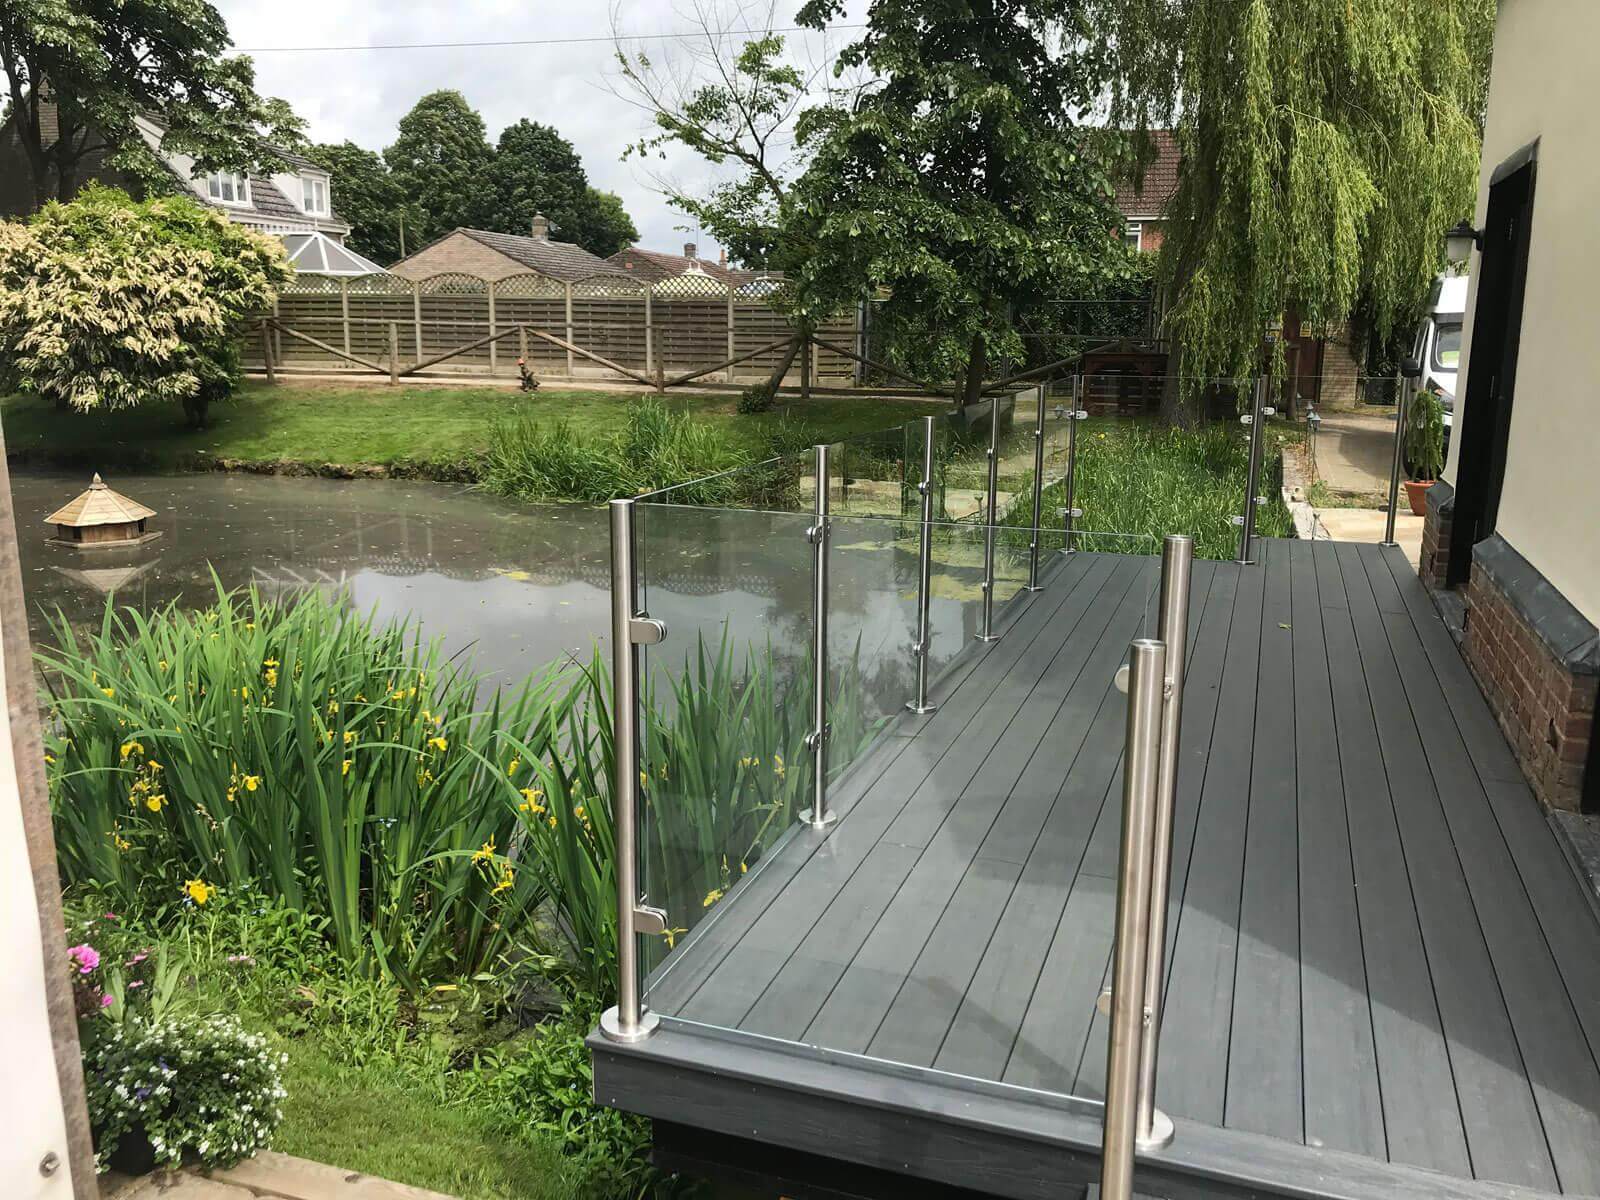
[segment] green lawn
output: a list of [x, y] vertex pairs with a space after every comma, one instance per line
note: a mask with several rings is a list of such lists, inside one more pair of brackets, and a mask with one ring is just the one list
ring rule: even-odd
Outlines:
[[582, 1173], [562, 1156], [554, 1140], [519, 1134], [502, 1115], [448, 1103], [419, 1085], [414, 1076], [373, 1063], [354, 1069], [313, 1035], [290, 1043], [285, 1079], [284, 1123], [272, 1141], [278, 1151], [469, 1200], [579, 1200], [585, 1189]]
[[[7, 451], [17, 460], [66, 466], [129, 467], [160, 470], [207, 469], [221, 460], [239, 464], [300, 463], [311, 465], [375, 466], [451, 478], [476, 478], [478, 457], [486, 447], [493, 420], [521, 409], [563, 418], [579, 433], [613, 430], [640, 392], [548, 389], [530, 397], [502, 388], [426, 386], [358, 386], [290, 380], [276, 386], [254, 381], [245, 383], [235, 401], [214, 407], [208, 430], [189, 430], [177, 405], [104, 414], [66, 414], [35, 398], [13, 396], [0, 400]], [[788, 412], [830, 439], [890, 425], [936, 410], [924, 401], [821, 397], [789, 406]], [[780, 419], [783, 409], [760, 415], [737, 415], [733, 395], [669, 395], [669, 402], [725, 429], [733, 441], [757, 446], [762, 428]]]

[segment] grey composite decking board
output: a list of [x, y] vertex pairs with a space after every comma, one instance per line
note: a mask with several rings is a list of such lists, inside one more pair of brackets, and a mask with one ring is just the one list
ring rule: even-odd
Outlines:
[[[956, 886], [975, 847], [987, 847], [1005, 790], [985, 786], [963, 798], [942, 827], [900, 894], [895, 898], [805, 1034], [806, 1040], [859, 1052], [870, 1042]], [[1044, 677], [990, 752], [990, 760], [1000, 759], [1002, 779], [1012, 779], [1031, 763], [1045, 725], [1058, 711], [1048, 701], [1059, 691], [1064, 699], [1077, 689], [1096, 686], [1096, 674], [1086, 648], [1093, 644], [1087, 638], [1067, 640], [1047, 664]], [[1122, 565], [1090, 596], [1075, 628], [1091, 634], [1104, 628], [1128, 597], [1137, 569]]]
[[[1190, 613], [1190, 635], [1179, 758], [1179, 776], [1174, 803], [1174, 830], [1164, 962], [1170, 967], [1179, 926], [1184, 892], [1199, 813], [1199, 802], [1221, 688], [1228, 633], [1231, 624], [1238, 572], [1229, 564], [1202, 561], [1195, 564]], [[1081, 1055], [1073, 1091], [1089, 1098], [1103, 1096], [1109, 1029], [1107, 1018], [1096, 1008]], [[1111, 865], [1109, 837], [1120, 832], [1121, 775], [1118, 771], [1104, 800], [1117, 815], [1117, 820], [1097, 828], [1097, 855], [1101, 870]], [[1110, 987], [1111, 961], [1108, 953], [1101, 990]], [[1105, 735], [1114, 741], [1122, 732], [1114, 727]], [[1169, 968], [1165, 977], [1169, 989], [1171, 977]]]
[[1257, 550], [1266, 583], [1260, 625], [1254, 749], [1252, 761], [1224, 1120], [1225, 1126], [1300, 1141], [1304, 1138], [1302, 1059], [1296, 739], [1290, 559], [1288, 544], [1263, 541]]
[[1600, 1071], [1592, 1055], [1581, 1052], [1588, 1044], [1566, 989], [1549, 986], [1559, 973], [1488, 800], [1407, 613], [1388, 567], [1374, 555], [1363, 560], [1376, 595], [1392, 597], [1393, 606], [1384, 610], [1389, 643], [1428, 762], [1534, 1094], [1550, 1155], [1564, 1191], [1600, 1192]]
[[[1161, 1195], [1409, 1195], [1499, 1195], [1481, 1179], [1594, 1192], [1600, 1160], [1600, 930], [1526, 784], [1503, 778], [1508, 748], [1424, 590], [1394, 551], [1266, 541], [1257, 567], [1197, 563], [1174, 841], [1167, 994], [1157, 1102], [1187, 1130], [1188, 1153], [1225, 1166], [1204, 1188], [1184, 1181]], [[890, 1091], [914, 1108], [955, 1075], [1040, 1091], [1095, 1096], [1103, 1089], [1106, 1021], [1093, 1008], [1111, 956], [1125, 702], [1109, 681], [1128, 644], [1153, 618], [1154, 562], [1080, 553], [1040, 593], [1018, 601], [1000, 642], [974, 648], [946, 671], [939, 714], [899, 720], [834, 792], [842, 820], [825, 836], [798, 829], [734, 888], [671, 958], [660, 988], [693, 996], [678, 1012], [721, 1024], [867, 1057], [848, 1061], [897, 1079]], [[1264, 1162], [1229, 1158], [1243, 1145], [1304, 1157], [1303, 1191], [1241, 1184]], [[1327, 1175], [1327, 1150], [1349, 1150], [1375, 1174]], [[917, 1155], [936, 1131], [899, 1129], [890, 1156]], [[1000, 1170], [1015, 1195], [1037, 1194], [1025, 1170]], [[943, 1118], [964, 1120], [982, 1105], [953, 1102]], [[951, 1075], [893, 1077], [927, 1063]]]
[[966, 762], [973, 772], [996, 731], [978, 722], [987, 701], [1046, 625], [1049, 617], [1076, 591], [1065, 587], [1058, 594], [1040, 593], [1045, 602], [1027, 607], [1003, 640], [982, 647], [980, 664], [965, 677], [936, 713], [922, 720], [920, 730], [873, 790], [870, 798], [847, 813], [827, 837], [818, 841], [812, 862], [794, 875], [756, 918], [742, 938], [680, 1008], [684, 1016], [711, 1024], [737, 1027], [815, 921], [857, 869], [903, 808], [938, 766], [960, 746], [957, 762]]
[[1036, 995], [1057, 996], [1074, 977], [1074, 939], [1103, 931], [1109, 945], [1110, 928], [1096, 895], [1073, 907], [1067, 901], [1101, 812], [1105, 781], [1115, 772], [1120, 752], [1114, 735], [1106, 736], [1107, 709], [1116, 710], [1110, 679], [1124, 655], [1138, 615], [1123, 614], [1105, 626], [1075, 688], [1060, 709], [1045, 744], [1063, 748], [1071, 760], [1040, 755], [1031, 762], [1011, 802], [1052, 794], [1011, 903], [987, 948], [937, 1060], [940, 1069], [990, 1078], [1016, 1077], [1054, 1080], [1053, 1088], [1070, 1088], [1080, 1039], [1046, 1033], [1035, 1043], [1038, 1024], [1053, 1021], [1075, 1024], [1093, 1008], [1068, 1002], [1038, 1005], [1032, 1028], [1025, 1023]]
[[1554, 1190], [1558, 1185], [1524, 1063], [1434, 782], [1357, 545], [1339, 544], [1338, 556], [1374, 715], [1444, 1032], [1448, 1043], [1474, 1176]]
[[1214, 1125], [1223, 1124], [1241, 890], [1244, 864], [1246, 810], [1254, 740], [1254, 716], [1264, 583], [1262, 570], [1240, 570], [1225, 660], [1221, 694], [1201, 796], [1201, 810], [1170, 969], [1162, 1037], [1161, 1098], [1168, 1111]]
[[1315, 542], [1313, 547], [1346, 807], [1387, 1142], [1390, 1159], [1468, 1177], [1471, 1169], [1458, 1103], [1450, 1103], [1456, 1084], [1438, 1010], [1379, 744], [1373, 709], [1333, 543]]
[[[900, 947], [909, 953], [896, 969], [902, 979], [971, 860], [973, 848], [982, 841], [1000, 805], [1000, 797], [982, 794], [963, 804], [953, 799], [982, 768], [983, 762], [1016, 733], [1030, 752], [1038, 738], [1019, 715], [1033, 685], [1051, 665], [1049, 638], [1043, 651], [1024, 658], [989, 696], [979, 714], [957, 740], [971, 751], [965, 760], [943, 767], [922, 784], [921, 794], [932, 798], [915, 812], [936, 830], [930, 837], [922, 827], [903, 824], [909, 803], [883, 836], [882, 845], [898, 845], [913, 852], [915, 867], [896, 891], [870, 890], [871, 902], [840, 896], [841, 920], [859, 925], [862, 939], [882, 921], [894, 928], [897, 922], [884, 911], [892, 902], [910, 928], [900, 928]], [[787, 965], [767, 994], [782, 994], [778, 1002], [785, 1017], [777, 1026], [791, 1033], [810, 1024], [835, 989], [844, 970], [815, 969], [801, 950], [797, 964]], [[865, 997], [858, 988], [847, 990], [857, 1005], [850, 1012], [868, 1038], [894, 997], [893, 990], [878, 989], [875, 997]], [[740, 1027], [770, 1033], [771, 1005], [765, 997]], [[1068, 635], [1089, 605], [1060, 619]], [[857, 940], [843, 962], [847, 966], [861, 942]], [[884, 980], [881, 970], [873, 978]], [[1049, 716], [1035, 713], [1034, 720]]]
[[1486, 794], [1587, 1036], [1591, 1052], [1600, 1053], [1600, 923], [1573, 918], [1586, 902], [1578, 876], [1570, 869], [1548, 823], [1516, 767], [1485, 700], [1417, 578], [1398, 554], [1384, 556], [1474, 763], [1484, 781]]
[[1290, 542], [1297, 808], [1299, 827], [1301, 1009], [1304, 1134], [1308, 1143], [1385, 1159], [1387, 1151], [1365, 962], [1363, 957], [1358, 894], [1355, 885], [1317, 577], [1310, 543]]
[[867, 1049], [868, 1055], [918, 1066], [930, 1066], [940, 1050], [951, 1023], [1021, 871], [1020, 863], [978, 858], [972, 861]]

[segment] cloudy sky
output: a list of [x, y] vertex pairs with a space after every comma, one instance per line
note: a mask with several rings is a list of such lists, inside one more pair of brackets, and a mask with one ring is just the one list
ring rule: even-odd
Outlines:
[[[524, 116], [554, 126], [576, 146], [593, 186], [620, 193], [646, 247], [673, 250], [689, 239], [698, 241], [702, 255], [716, 252], [711, 240], [680, 228], [686, 219], [668, 207], [650, 179], [661, 172], [696, 189], [714, 180], [714, 170], [688, 153], [671, 154], [665, 161], [620, 161], [623, 149], [649, 127], [644, 114], [607, 88], [616, 71], [610, 36], [614, 14], [606, 0], [462, 0], [373, 4], [368, 0], [213, 0], [226, 18], [236, 46], [253, 53], [260, 92], [285, 98], [308, 122], [312, 141], [344, 140], [380, 150], [393, 140], [397, 121], [423, 93], [437, 88], [457, 88], [484, 117], [492, 141], [503, 127]], [[620, 0], [615, 22], [657, 61], [683, 57], [685, 43], [655, 36], [694, 29], [694, 0]], [[775, 25], [789, 27], [801, 0], [697, 0], [719, 28], [747, 28], [771, 11]], [[851, 28], [789, 36], [802, 65], [819, 66], [857, 34]], [[489, 42], [486, 46], [413, 49], [378, 48], [441, 42]], [[845, 22], [859, 21], [867, 0], [851, 0]], [[559, 44], [513, 46], [504, 43], [532, 39], [569, 39]], [[369, 49], [312, 50], [329, 46]]]

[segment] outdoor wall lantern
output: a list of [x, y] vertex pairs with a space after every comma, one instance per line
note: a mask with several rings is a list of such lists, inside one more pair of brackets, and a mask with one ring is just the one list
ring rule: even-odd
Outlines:
[[1473, 249], [1482, 247], [1482, 233], [1466, 221], [1461, 221], [1446, 232], [1447, 259], [1452, 262], [1463, 262], [1468, 259]]

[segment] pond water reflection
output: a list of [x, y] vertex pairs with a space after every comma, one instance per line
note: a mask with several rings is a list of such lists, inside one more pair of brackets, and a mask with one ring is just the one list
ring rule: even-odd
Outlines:
[[115, 475], [108, 483], [158, 511], [150, 526], [164, 532], [160, 540], [135, 548], [82, 551], [48, 544], [42, 518], [87, 482], [79, 475], [16, 471], [11, 479], [31, 633], [37, 643], [48, 633], [45, 615], [59, 609], [78, 627], [97, 623], [113, 590], [118, 603], [148, 610], [173, 602], [203, 606], [212, 595], [212, 570], [228, 588], [253, 584], [271, 596], [311, 587], [346, 591], [356, 609], [410, 618], [453, 653], [469, 651], [480, 668], [514, 679], [568, 653], [586, 656], [607, 625], [609, 551], [604, 513], [592, 508], [514, 505], [459, 487], [434, 484], [215, 474], [172, 476]]
[[[346, 591], [356, 609], [409, 618], [452, 653], [468, 652], [478, 668], [504, 681], [517, 680], [564, 656], [588, 657], [605, 639], [609, 621], [609, 540], [607, 514], [600, 507], [519, 505], [462, 487], [440, 484], [217, 474], [108, 476], [110, 486], [158, 511], [150, 524], [164, 536], [138, 548], [81, 551], [49, 544], [43, 518], [87, 484], [83, 475], [18, 470], [11, 479], [31, 632], [37, 644], [48, 635], [46, 615], [59, 609], [79, 628], [98, 624], [108, 597], [146, 611], [174, 602], [199, 606], [210, 602], [213, 570], [227, 588], [253, 584], [272, 596], [312, 587]], [[677, 630], [682, 655], [692, 654], [694, 633], [715, 641], [723, 629], [797, 664], [809, 642], [811, 578], [804, 517], [660, 510], [641, 529], [646, 601]], [[911, 530], [891, 522], [840, 522], [836, 529], [831, 611], [835, 655], [860, 655], [864, 673], [886, 708], [898, 708], [910, 685], [916, 566]], [[933, 614], [935, 661], [949, 661], [973, 633], [975, 581], [970, 552], [936, 570]]]

